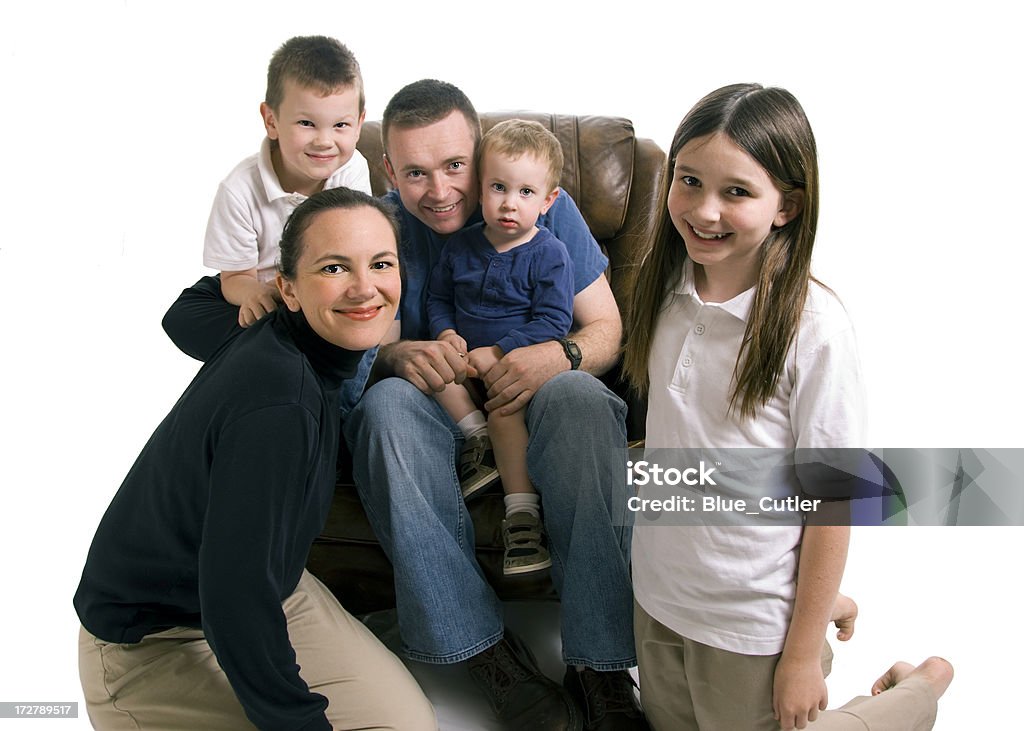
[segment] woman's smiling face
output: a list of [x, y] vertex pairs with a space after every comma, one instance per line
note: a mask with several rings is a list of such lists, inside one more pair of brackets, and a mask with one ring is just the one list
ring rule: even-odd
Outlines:
[[394, 320], [401, 294], [397, 244], [393, 227], [380, 211], [365, 205], [348, 208], [334, 208], [318, 213], [301, 236], [302, 247], [292, 280], [279, 275], [278, 282], [285, 305], [294, 312], [302, 311], [313, 330], [326, 341], [349, 350], [364, 350], [379, 344]]

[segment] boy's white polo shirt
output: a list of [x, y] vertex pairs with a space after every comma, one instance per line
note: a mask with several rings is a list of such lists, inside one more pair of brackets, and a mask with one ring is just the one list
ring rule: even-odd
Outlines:
[[[306, 199], [306, 195], [286, 192], [282, 187], [272, 166], [270, 139], [265, 137], [258, 153], [242, 161], [219, 185], [209, 219], [205, 239], [203, 265], [221, 271], [243, 271], [256, 267], [259, 281], [266, 282], [275, 278], [280, 239], [285, 222], [295, 208]], [[324, 189], [346, 187], [372, 194], [367, 161], [356, 149], [352, 157], [325, 181]]]
[[[669, 296], [656, 326], [649, 361], [650, 386], [645, 443], [650, 448], [797, 448], [864, 447], [866, 440], [863, 388], [853, 328], [844, 308], [832, 294], [812, 281], [794, 345], [790, 349], [775, 395], [752, 419], [742, 419], [728, 413], [736, 359], [754, 297], [753, 288], [722, 304], [703, 303], [694, 287], [692, 261], [687, 261], [680, 281]], [[680, 635], [711, 646], [743, 654], [766, 655], [781, 652], [791, 617], [802, 528], [798, 526], [639, 526], [634, 530], [632, 555], [635, 598], [651, 616]]]

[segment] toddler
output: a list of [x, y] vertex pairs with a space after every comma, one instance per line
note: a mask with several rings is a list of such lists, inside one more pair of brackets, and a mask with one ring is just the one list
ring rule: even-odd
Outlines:
[[[465, 229], [449, 238], [432, 273], [428, 292], [427, 311], [432, 338], [449, 342], [482, 378], [505, 354], [518, 347], [565, 338], [572, 323], [573, 293], [573, 267], [565, 246], [547, 230], [536, 225], [539, 216], [546, 213], [558, 195], [563, 157], [559, 141], [538, 123], [512, 119], [497, 124], [482, 137], [478, 152], [483, 223]], [[495, 412], [485, 416], [465, 386], [450, 383], [437, 397], [467, 438], [460, 463], [460, 480], [464, 497], [471, 496], [500, 477], [505, 490], [506, 516], [503, 526], [505, 549], [503, 572], [509, 576], [549, 568], [551, 561], [543, 540], [539, 499], [528, 477], [526, 463], [527, 433], [523, 409], [505, 417]]]

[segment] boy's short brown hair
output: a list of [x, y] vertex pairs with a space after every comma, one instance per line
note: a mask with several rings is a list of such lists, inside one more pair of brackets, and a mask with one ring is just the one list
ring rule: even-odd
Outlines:
[[360, 67], [352, 52], [344, 45], [335, 39], [324, 36], [300, 36], [289, 39], [273, 54], [268, 69], [265, 102], [272, 109], [277, 111], [284, 98], [285, 82], [290, 81], [325, 95], [333, 94], [343, 87], [354, 87], [358, 89], [360, 114], [365, 110], [365, 100]]
[[548, 163], [548, 178], [549, 192], [558, 186], [564, 162], [564, 158], [561, 146], [555, 135], [537, 122], [518, 119], [510, 119], [498, 123], [484, 134], [478, 147], [477, 160], [478, 170], [486, 152], [493, 152], [516, 158], [528, 154]]

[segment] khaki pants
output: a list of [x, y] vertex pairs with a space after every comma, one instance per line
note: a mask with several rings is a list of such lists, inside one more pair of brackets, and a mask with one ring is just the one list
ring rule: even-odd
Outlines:
[[[136, 644], [113, 644], [97, 639], [83, 628], [80, 635], [79, 654], [80, 675], [90, 719], [95, 729], [154, 731], [190, 730], [223, 731], [255, 728], [248, 720], [200, 629], [177, 628], [148, 636]], [[360, 622], [347, 613], [320, 582], [305, 570], [294, 593], [283, 604], [290, 636], [302, 677], [312, 690], [328, 698], [327, 716], [335, 729], [435, 730], [437, 726], [431, 705], [399, 659], [387, 649]]]
[[[655, 620], [635, 603], [634, 625], [639, 667], [641, 703], [652, 727], [657, 731], [777, 731], [780, 725], [773, 719], [771, 702], [775, 667], [780, 656], [748, 656], [717, 649], [682, 637]], [[912, 678], [877, 696], [855, 698], [841, 708], [824, 712], [806, 728], [816, 731], [926, 731], [934, 725], [937, 703], [926, 682]], [[821, 664], [826, 677], [831, 668], [831, 650], [826, 642]]]

